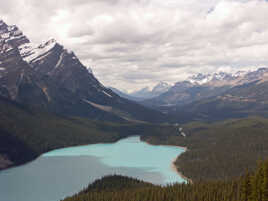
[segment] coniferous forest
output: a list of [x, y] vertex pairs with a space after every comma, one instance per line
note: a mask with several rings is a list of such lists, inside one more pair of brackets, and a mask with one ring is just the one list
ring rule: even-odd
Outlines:
[[201, 181], [193, 183], [183, 184], [177, 184], [165, 186], [156, 186], [136, 179], [120, 176], [107, 176], [91, 184], [79, 193], [71, 197], [64, 199], [64, 201], [264, 201], [268, 200], [268, 161], [259, 162], [256, 170], [252, 172], [246, 171], [240, 178], [227, 180], [211, 181]]

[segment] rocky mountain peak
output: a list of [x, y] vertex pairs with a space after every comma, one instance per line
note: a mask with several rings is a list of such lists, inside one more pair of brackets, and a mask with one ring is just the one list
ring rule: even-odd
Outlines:
[[161, 81], [151, 89], [149, 86], [145, 87], [137, 91], [130, 93], [130, 95], [137, 98], [148, 99], [158, 96], [163, 93], [167, 92], [170, 88], [171, 87], [168, 83]]
[[249, 72], [247, 71], [238, 71], [232, 74], [234, 77], [240, 77], [244, 76]]
[[94, 76], [91, 70], [81, 63], [77, 56], [72, 51], [68, 50], [54, 39], [50, 39], [47, 41], [38, 45], [31, 43], [16, 26], [9, 26], [2, 21], [0, 23], [0, 95], [27, 106], [39, 109], [44, 109], [54, 113], [70, 116], [78, 116], [108, 121], [134, 121], [138, 120], [143, 121], [166, 121], [166, 116], [160, 113], [145, 108], [128, 100], [124, 99], [117, 95], [111, 90], [103, 86]]
[[160, 93], [158, 94], [163, 93], [167, 91], [169, 91], [167, 90], [171, 87], [168, 83], [161, 81], [152, 89], [153, 94], [154, 93]]
[[[28, 38], [25, 36], [24, 36], [22, 31], [15, 25], [10, 25], [10, 26], [6, 24], [3, 20], [0, 20], [0, 42], [1, 46], [8, 45], [13, 48], [15, 48], [25, 43], [29, 43], [30, 42]], [[2, 47], [1, 49], [3, 50]], [[6, 48], [5, 51], [7, 50]]]
[[52, 48], [57, 44], [58, 44], [56, 40], [57, 39], [52, 38], [50, 39], [49, 40], [42, 43], [37, 46], [36, 48], [41, 49], [48, 49]]
[[23, 58], [26, 62], [31, 63], [43, 56], [43, 57], [50, 51], [58, 44], [55, 39], [51, 39], [47, 41], [38, 45], [37, 45], [30, 43], [25, 43], [20, 46], [19, 47], [20, 53]]
[[[199, 74], [188, 77], [187, 81], [191, 82], [192, 84], [199, 85], [212, 85], [216, 84], [218, 85], [220, 84], [225, 85], [229, 85], [225, 82], [234, 81], [240, 79], [241, 79], [250, 73], [247, 71], [238, 71], [234, 73], [229, 73], [220, 71], [212, 74], [205, 74], [199, 73]], [[232, 83], [228, 83], [230, 84]]]
[[0, 30], [4, 29], [8, 26], [7, 25], [1, 18], [0, 20]]
[[212, 79], [212, 75], [211, 74], [207, 74], [197, 73], [199, 74], [188, 77], [188, 79], [187, 80], [192, 83], [195, 84], [203, 84], [210, 81]]

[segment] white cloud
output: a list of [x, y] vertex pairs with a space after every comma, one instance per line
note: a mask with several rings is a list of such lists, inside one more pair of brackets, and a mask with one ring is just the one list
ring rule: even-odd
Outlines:
[[90, 1], [84, 0], [63, 0], [59, 1], [45, 0], [41, 1], [31, 0], [11, 0], [1, 3], [0, 14], [7, 23], [17, 24], [32, 41], [39, 42], [49, 37], [53, 37], [70, 49], [74, 50], [84, 64], [91, 66], [96, 76], [106, 85], [111, 85], [118, 88], [130, 90], [154, 84], [159, 81], [176, 82], [194, 73], [203, 72], [211, 72], [220, 70], [233, 71], [243, 68], [248, 68], [260, 66], [267, 66], [268, 62], [267, 56], [268, 48], [268, 3], [264, 0], [205, 0], [201, 1], [195, 0], [168, 0], [164, 1], [156, 0], [94, 0]]

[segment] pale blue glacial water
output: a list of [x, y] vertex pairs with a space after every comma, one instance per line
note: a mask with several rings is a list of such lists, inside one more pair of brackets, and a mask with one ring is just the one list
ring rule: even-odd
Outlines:
[[119, 174], [138, 178], [156, 184], [165, 184], [177, 182], [185, 182], [185, 180], [178, 175], [171, 166], [174, 159], [186, 150], [182, 148], [173, 146], [154, 146], [141, 141], [139, 136], [123, 139], [115, 143], [105, 144], [97, 144], [59, 149], [46, 153], [34, 161], [25, 165], [10, 169], [0, 172], [0, 201], [56, 201], [73, 194], [85, 187], [96, 179], [109, 174]]

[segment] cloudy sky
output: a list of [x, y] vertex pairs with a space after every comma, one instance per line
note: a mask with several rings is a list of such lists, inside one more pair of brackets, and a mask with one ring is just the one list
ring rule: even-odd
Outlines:
[[268, 66], [268, 2], [263, 0], [152, 0], [34, 0], [9, 0], [0, 2], [0, 16], [7, 24], [16, 24], [32, 42], [39, 43], [53, 37], [67, 48], [73, 50], [85, 65], [92, 68], [96, 77], [104, 84], [131, 91], [146, 86], [151, 86], [160, 81], [165, 81], [171, 83], [182, 80], [190, 75], [201, 72], [209, 73], [217, 71], [234, 71], [259, 67]]

